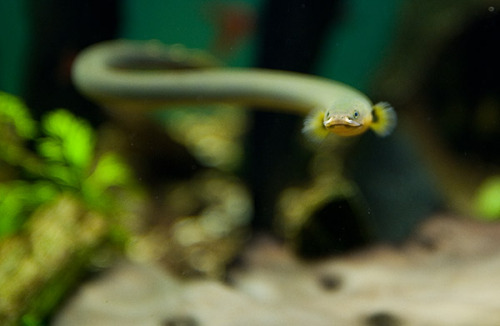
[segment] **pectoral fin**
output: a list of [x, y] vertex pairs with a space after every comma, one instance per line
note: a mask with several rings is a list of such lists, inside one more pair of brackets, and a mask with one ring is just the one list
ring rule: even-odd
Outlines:
[[397, 123], [397, 118], [396, 114], [394, 110], [390, 104], [386, 102], [379, 102], [373, 106], [372, 116], [372, 122], [370, 128], [379, 136], [383, 137], [387, 136], [392, 133]]
[[324, 120], [325, 112], [322, 110], [315, 110], [306, 117], [302, 131], [310, 140], [314, 141], [319, 142], [326, 138], [329, 133], [323, 122]]

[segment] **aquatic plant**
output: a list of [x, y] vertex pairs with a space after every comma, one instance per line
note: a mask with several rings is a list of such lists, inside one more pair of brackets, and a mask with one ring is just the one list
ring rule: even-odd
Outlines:
[[0, 92], [0, 325], [42, 325], [43, 318], [51, 312], [68, 290], [73, 286], [90, 262], [91, 257], [109, 243], [113, 246], [125, 244], [128, 233], [123, 226], [124, 216], [130, 216], [123, 207], [123, 196], [128, 198], [125, 202], [130, 203], [131, 194], [137, 190], [129, 168], [116, 152], [98, 150], [96, 132], [86, 120], [77, 117], [65, 109], [58, 109], [48, 113], [38, 122], [31, 117], [29, 110], [20, 99], [12, 95]]
[[104, 212], [109, 211], [115, 204], [108, 190], [117, 186], [131, 185], [131, 173], [128, 167], [116, 153], [108, 152], [98, 155], [96, 151], [96, 134], [87, 121], [75, 116], [67, 110], [59, 109], [45, 115], [39, 124], [32, 118], [27, 107], [19, 98], [5, 93], [0, 93], [0, 171], [0, 178], [4, 179], [0, 186], [0, 239], [19, 230], [28, 217], [38, 206], [53, 199], [59, 194], [69, 192], [81, 198], [88, 208]]
[[485, 180], [480, 186], [477, 191], [475, 200], [476, 208], [477, 212], [481, 218], [488, 220], [498, 220], [500, 217], [500, 175], [493, 175]]

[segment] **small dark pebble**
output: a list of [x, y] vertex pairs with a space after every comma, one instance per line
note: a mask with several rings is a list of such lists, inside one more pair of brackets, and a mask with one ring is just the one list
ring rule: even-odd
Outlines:
[[428, 236], [417, 236], [415, 239], [415, 240], [420, 246], [426, 250], [430, 251], [434, 251], [438, 250], [438, 245], [437, 240]]
[[319, 281], [322, 288], [329, 291], [339, 290], [342, 284], [342, 280], [340, 276], [332, 274], [327, 274], [329, 275], [324, 275], [320, 276]]
[[174, 317], [168, 318], [164, 320], [161, 324], [161, 326], [200, 326], [200, 324], [194, 317], [190, 316], [176, 316]]
[[365, 321], [365, 325], [370, 326], [401, 326], [403, 325], [400, 319], [397, 318], [397, 317], [390, 313], [386, 312], [377, 312], [367, 317]]

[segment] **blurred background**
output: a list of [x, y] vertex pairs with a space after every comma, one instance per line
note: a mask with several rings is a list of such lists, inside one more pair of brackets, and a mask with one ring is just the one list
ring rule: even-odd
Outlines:
[[[12, 216], [0, 223], [0, 241], [16, 236], [41, 204], [53, 203], [69, 192], [83, 205], [78, 210], [118, 216], [86, 251], [111, 253], [100, 244], [111, 242], [136, 259], [158, 261], [183, 275], [204, 275], [223, 277], [228, 266], [237, 265], [239, 252], [259, 234], [269, 234], [292, 248], [300, 257], [308, 259], [340, 254], [381, 242], [397, 244], [407, 239], [417, 225], [439, 211], [492, 222], [500, 216], [500, 5], [500, 1], [362, 0], [265, 0], [75, 1], [50, 0], [42, 1], [0, 1], [0, 91], [19, 97], [24, 104], [5, 94], [1, 123], [14, 131], [3, 135], [2, 143], [16, 149], [2, 152], [0, 206]], [[223, 106], [161, 110], [147, 117], [121, 119], [116, 112], [109, 112], [79, 95], [71, 83], [71, 64], [80, 51], [93, 43], [118, 38], [157, 41], [205, 51], [215, 65], [235, 67], [258, 67], [309, 73], [341, 81], [366, 93], [374, 102], [387, 101], [395, 107], [399, 122], [394, 134], [382, 139], [369, 132], [355, 139], [310, 145], [300, 134], [303, 118], [256, 108], [229, 110]], [[86, 137], [53, 126], [72, 122]], [[38, 130], [23, 136], [19, 123], [39, 125]], [[19, 194], [27, 191], [40, 197], [30, 201]], [[111, 192], [109, 203], [102, 204], [101, 193]], [[108, 151], [116, 154], [116, 161], [102, 159]], [[88, 266], [93, 254], [83, 259], [81, 266]], [[99, 257], [102, 266], [111, 259]], [[87, 160], [67, 159], [84, 155]], [[11, 112], [13, 106], [26, 108]], [[57, 158], [55, 147], [63, 153]]]

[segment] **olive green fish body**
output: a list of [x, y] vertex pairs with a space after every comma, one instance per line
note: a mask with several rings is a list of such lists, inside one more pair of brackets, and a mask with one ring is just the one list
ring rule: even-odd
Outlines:
[[171, 48], [158, 42], [130, 41], [119, 40], [100, 43], [90, 47], [78, 55], [72, 69], [73, 82], [81, 92], [98, 103], [114, 110], [130, 110], [134, 111], [149, 110], [174, 104], [222, 103], [249, 105], [307, 115], [304, 132], [312, 138], [320, 138], [332, 133], [343, 136], [359, 135], [370, 128], [380, 135], [387, 135], [393, 128], [396, 122], [394, 111], [384, 103], [372, 106], [370, 100], [361, 92], [344, 84], [324, 78], [290, 72], [260, 69], [237, 69], [213, 67], [208, 66], [195, 69], [168, 69], [169, 64], [177, 64]]

